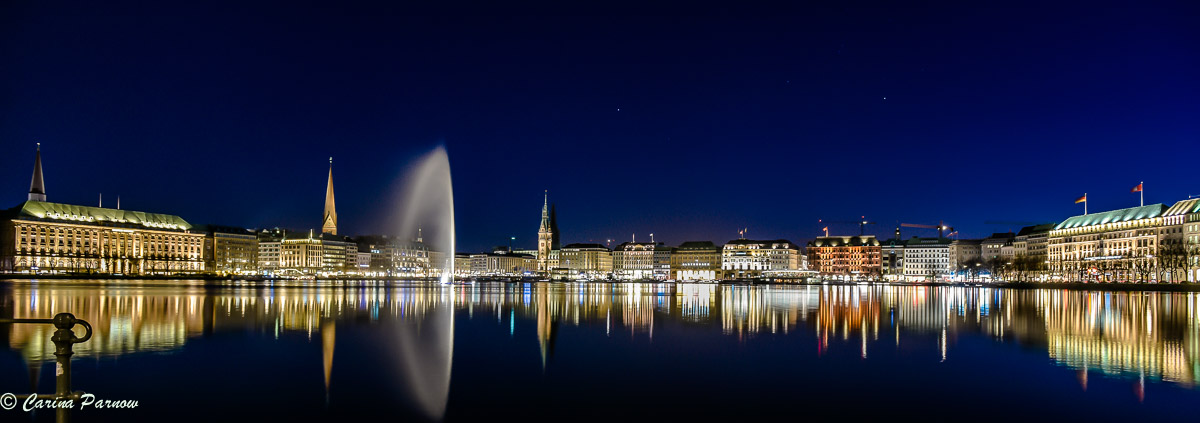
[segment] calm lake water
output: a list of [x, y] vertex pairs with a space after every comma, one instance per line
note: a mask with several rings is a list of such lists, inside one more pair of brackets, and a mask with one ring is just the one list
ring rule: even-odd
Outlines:
[[[689, 284], [480, 284], [447, 286], [419, 283], [292, 284], [207, 287], [200, 282], [126, 281], [89, 285], [65, 281], [0, 281], [0, 317], [40, 318], [66, 311], [92, 322], [95, 337], [76, 347], [73, 388], [107, 399], [137, 399], [138, 409], [75, 411], [76, 421], [142, 420], [229, 421], [330, 421], [374, 417], [391, 421], [714, 420], [837, 418], [847, 419], [1034, 420], [1194, 421], [1200, 413], [1200, 318], [1197, 293], [1094, 292], [946, 287], [876, 286], [744, 286]], [[0, 393], [53, 392], [54, 372], [50, 325], [0, 325], [0, 338], [8, 345], [0, 355]], [[53, 412], [24, 413], [18, 409], [0, 412], [0, 421], [50, 421]]]

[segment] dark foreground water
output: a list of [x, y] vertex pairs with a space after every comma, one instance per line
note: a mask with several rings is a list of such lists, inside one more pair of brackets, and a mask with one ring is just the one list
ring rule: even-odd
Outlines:
[[[76, 421], [344, 421], [348, 419], [480, 421], [753, 421], [757, 419], [927, 420], [1194, 421], [1200, 416], [1200, 319], [1197, 293], [1129, 293], [880, 286], [728, 286], [676, 284], [397, 284], [230, 286], [216, 288], [182, 282], [118, 282], [91, 287], [66, 281], [0, 282], [0, 317], [47, 317], [66, 310], [93, 323], [94, 339], [77, 347], [73, 387], [106, 399], [139, 401], [136, 409], [75, 411]], [[50, 326], [0, 326], [0, 393], [53, 392], [54, 374]], [[52, 412], [29, 413], [0, 409], [0, 421], [50, 421]]]

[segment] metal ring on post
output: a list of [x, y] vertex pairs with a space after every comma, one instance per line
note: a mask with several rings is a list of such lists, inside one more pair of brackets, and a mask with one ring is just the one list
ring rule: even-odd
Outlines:
[[84, 337], [76, 339], [72, 342], [77, 343], [82, 343], [88, 341], [91, 337], [93, 333], [93, 330], [91, 326], [87, 321], [80, 319], [75, 319], [75, 323], [82, 325], [86, 329], [86, 333]]

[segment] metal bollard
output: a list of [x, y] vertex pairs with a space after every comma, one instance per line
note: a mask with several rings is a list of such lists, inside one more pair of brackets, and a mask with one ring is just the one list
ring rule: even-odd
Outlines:
[[[52, 395], [37, 395], [41, 397], [48, 397], [58, 400], [67, 400], [78, 401], [84, 392], [71, 392], [71, 358], [74, 344], [89, 341], [94, 331], [89, 323], [69, 313], [60, 313], [51, 319], [0, 319], [0, 324], [53, 324], [57, 329], [51, 339], [56, 347], [55, 353], [56, 359], [56, 392]], [[56, 408], [56, 422], [65, 423], [70, 421], [72, 408]], [[76, 336], [71, 329], [77, 324], [82, 325], [87, 331], [82, 338]], [[17, 398], [27, 398], [31, 395], [22, 395]]]

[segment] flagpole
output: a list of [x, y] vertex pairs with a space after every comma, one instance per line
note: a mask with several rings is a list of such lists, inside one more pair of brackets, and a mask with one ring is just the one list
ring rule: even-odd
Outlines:
[[1087, 197], [1087, 193], [1085, 192], [1084, 200], [1085, 208], [1085, 213], [1083, 214], [1087, 215], [1087, 204], [1088, 200]]
[[1144, 206], [1144, 181], [1143, 181], [1139, 183], [1140, 204], [1140, 206]]

